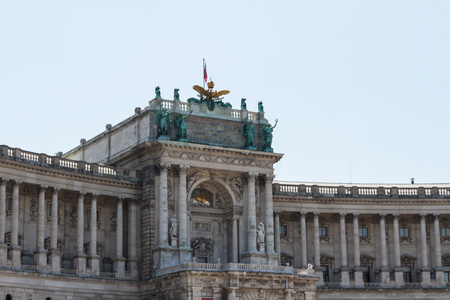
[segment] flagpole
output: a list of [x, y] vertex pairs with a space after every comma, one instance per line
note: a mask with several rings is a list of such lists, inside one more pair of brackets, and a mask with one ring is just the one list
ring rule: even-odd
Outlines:
[[204, 72], [205, 70], [205, 60], [203, 57], [203, 67], [202, 71], [203, 77], [202, 75], [203, 88], [205, 88]]

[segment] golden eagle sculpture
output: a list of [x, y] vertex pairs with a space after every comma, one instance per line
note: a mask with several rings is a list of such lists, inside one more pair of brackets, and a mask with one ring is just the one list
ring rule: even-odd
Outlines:
[[219, 103], [223, 103], [220, 97], [222, 96], [230, 93], [231, 92], [227, 90], [217, 91], [213, 91], [214, 85], [214, 83], [215, 82], [211, 81], [207, 84], [208, 88], [206, 91], [203, 87], [196, 85], [193, 86], [193, 89], [199, 93], [202, 100], [207, 102], [208, 109], [213, 110], [215, 106], [216, 102]]

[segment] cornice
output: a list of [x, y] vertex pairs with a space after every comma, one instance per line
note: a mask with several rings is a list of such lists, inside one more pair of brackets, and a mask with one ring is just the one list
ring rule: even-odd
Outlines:
[[273, 195], [273, 201], [276, 202], [305, 203], [312, 204], [316, 203], [331, 204], [344, 204], [353, 205], [357, 204], [372, 205], [378, 205], [382, 204], [397, 205], [405, 204], [422, 205], [432, 204], [435, 205], [439, 204], [444, 205], [450, 205], [450, 199], [444, 199], [440, 198], [432, 199], [416, 199], [408, 198], [410, 199], [400, 198], [402, 199], [394, 198], [396, 199], [388, 198], [337, 198], [331, 197], [327, 198], [313, 197], [284, 196]]

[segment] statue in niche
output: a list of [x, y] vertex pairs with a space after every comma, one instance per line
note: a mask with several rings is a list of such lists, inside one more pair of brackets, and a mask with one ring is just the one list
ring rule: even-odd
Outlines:
[[265, 240], [265, 230], [263, 222], [260, 222], [257, 228], [257, 244], [259, 245], [264, 244]]
[[250, 119], [249, 121], [247, 116], [244, 120], [243, 128], [242, 129], [242, 133], [245, 139], [245, 148], [253, 148], [254, 146], [254, 140], [255, 126], [251, 120]]
[[241, 101], [241, 110], [247, 110], [246, 102], [246, 98], [242, 98]]
[[170, 118], [170, 114], [167, 110], [167, 109], [161, 106], [159, 111], [156, 113], [155, 118], [155, 123], [157, 126], [157, 137], [162, 136], [168, 136], [169, 132], [169, 125], [171, 121]]
[[177, 135], [177, 139], [180, 140], [185, 139], [187, 138], [187, 134], [186, 125], [185, 119], [192, 115], [193, 110], [191, 110], [189, 115], [184, 116], [181, 114], [180, 114], [174, 118], [174, 122], [176, 127], [178, 128]]
[[161, 87], [157, 86], [155, 88], [155, 98], [161, 98], [160, 88]]
[[174, 100], [180, 100], [179, 89], [175, 88], [174, 91]]
[[264, 102], [260, 101], [258, 103], [258, 112], [260, 113], [264, 113], [264, 110], [263, 103]]
[[261, 138], [265, 139], [264, 140], [264, 143], [262, 149], [262, 151], [269, 152], [273, 152], [272, 145], [273, 133], [272, 133], [274, 128], [277, 126], [278, 119], [276, 119], [276, 122], [274, 126], [271, 126], [271, 124], [266, 124], [262, 126], [261, 133]]
[[178, 226], [178, 221], [176, 217], [176, 215], [175, 215], [171, 218], [170, 222], [170, 226], [169, 233], [172, 245], [173, 247], [174, 240], [178, 239], [177, 238]]

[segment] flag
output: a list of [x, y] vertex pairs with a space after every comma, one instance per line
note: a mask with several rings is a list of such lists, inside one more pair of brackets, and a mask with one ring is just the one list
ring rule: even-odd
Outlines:
[[204, 59], [203, 58], [204, 71], [203, 69], [204, 73], [203, 75], [204, 79], [204, 82], [207, 83], [208, 78], [207, 73], [206, 64]]

